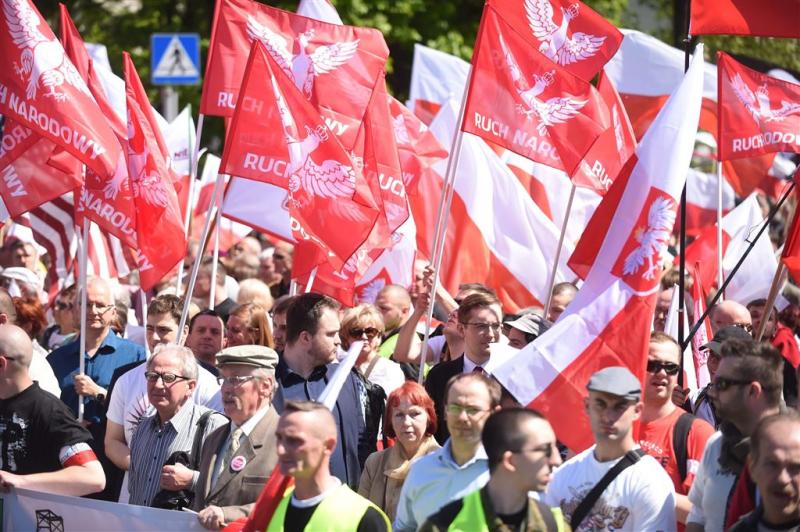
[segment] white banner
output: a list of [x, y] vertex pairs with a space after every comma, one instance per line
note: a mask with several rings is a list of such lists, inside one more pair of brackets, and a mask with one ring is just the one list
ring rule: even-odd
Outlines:
[[23, 489], [13, 489], [8, 493], [0, 493], [0, 514], [2, 521], [0, 532], [23, 531], [77, 532], [90, 531], [143, 531], [164, 530], [201, 531], [205, 530], [199, 523], [195, 513], [167, 510], [73, 497], [49, 494]]

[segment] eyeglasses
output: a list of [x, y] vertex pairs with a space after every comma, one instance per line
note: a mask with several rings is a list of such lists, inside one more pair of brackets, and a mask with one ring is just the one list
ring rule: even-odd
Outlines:
[[733, 323], [732, 326], [740, 328], [746, 331], [747, 332], [752, 334], [753, 331], [752, 324], [744, 323]]
[[730, 379], [718, 376], [708, 385], [718, 391], [724, 391], [733, 386], [738, 385], [747, 385], [754, 381], [750, 380]]
[[114, 304], [106, 304], [94, 302], [87, 302], [87, 309], [91, 311], [91, 310], [95, 310], [101, 313], [108, 311], [110, 308], [114, 307]]
[[467, 414], [468, 417], [473, 418], [478, 416], [478, 415], [488, 411], [485, 409], [481, 409], [476, 407], [466, 406], [455, 404], [448, 404], [445, 408], [447, 413], [457, 417], [461, 415], [462, 412]]
[[66, 310], [71, 309], [73, 308], [73, 304], [59, 301], [56, 301], [54, 305], [55, 309], [60, 310]]
[[678, 364], [669, 362], [652, 361], [648, 361], [646, 368], [647, 372], [655, 374], [659, 372], [660, 370], [664, 370], [667, 375], [673, 376], [678, 374], [681, 368]]
[[216, 379], [219, 385], [222, 386], [226, 384], [234, 388], [239, 386], [251, 380], [258, 378], [258, 377], [251, 375], [249, 376], [238, 376], [226, 377], [220, 376]]
[[475, 327], [480, 333], [485, 333], [490, 330], [495, 333], [499, 331], [502, 325], [501, 323], [486, 323], [472, 322], [468, 322], [463, 325], [471, 326]]
[[371, 327], [365, 328], [353, 328], [348, 331], [348, 335], [353, 338], [360, 338], [365, 333], [368, 339], [372, 339], [376, 337], [380, 332], [377, 328]]
[[188, 377], [182, 376], [171, 373], [163, 373], [148, 371], [144, 374], [147, 381], [153, 383], [157, 382], [160, 378], [164, 384], [169, 384], [173, 383], [177, 380], [192, 380]]

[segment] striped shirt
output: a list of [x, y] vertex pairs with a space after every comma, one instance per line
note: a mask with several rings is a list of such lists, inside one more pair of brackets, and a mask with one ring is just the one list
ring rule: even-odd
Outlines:
[[[172, 418], [162, 425], [157, 413], [143, 419], [132, 438], [130, 447], [131, 457], [129, 473], [129, 487], [130, 495], [129, 504], [145, 506], [150, 506], [154, 497], [160, 490], [160, 481], [162, 468], [167, 459], [176, 451], [191, 452], [199, 418], [210, 409], [188, 400]], [[210, 416], [202, 436], [203, 440], [217, 428], [228, 423], [227, 418], [220, 414]]]

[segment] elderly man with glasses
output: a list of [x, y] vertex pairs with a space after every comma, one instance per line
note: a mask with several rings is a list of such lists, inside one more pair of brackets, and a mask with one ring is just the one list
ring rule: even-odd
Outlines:
[[222, 415], [189, 400], [197, 384], [198, 374], [198, 365], [190, 349], [172, 344], [159, 345], [147, 363], [146, 377], [148, 398], [156, 411], [153, 415], [143, 418], [133, 435], [130, 446], [129, 491], [130, 495], [129, 504], [153, 507], [157, 495], [162, 490], [173, 492], [194, 489], [198, 479], [199, 450], [202, 443], [213, 431], [227, 423], [227, 419]]
[[278, 355], [272, 348], [256, 345], [244, 345], [223, 349], [217, 356], [217, 365], [220, 370], [219, 382], [221, 387], [225, 412], [232, 421], [213, 432], [203, 444], [200, 460], [200, 474], [196, 488], [193, 509], [199, 511], [198, 518], [203, 527], [214, 530], [243, 517], [247, 517], [277, 461], [275, 434], [279, 417], [271, 405], [275, 384], [275, 368], [278, 362]]
[[489, 462], [481, 440], [482, 431], [490, 414], [500, 408], [501, 389], [499, 384], [482, 373], [472, 372], [458, 374], [449, 380], [445, 392], [445, 420], [451, 435], [442, 449], [419, 458], [412, 464], [401, 491], [394, 527], [395, 531], [415, 531], [432, 515], [448, 503], [458, 499], [484, 486], [489, 480]]

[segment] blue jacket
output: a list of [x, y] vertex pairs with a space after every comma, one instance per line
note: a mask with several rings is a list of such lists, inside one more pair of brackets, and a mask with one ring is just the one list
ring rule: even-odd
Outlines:
[[[361, 397], [364, 392], [355, 373], [351, 372], [345, 382], [332, 412], [337, 426], [337, 445], [330, 462], [331, 473], [352, 488], [357, 489], [360, 478], [362, 465], [359, 460], [359, 447], [367, 444], [365, 432], [366, 427]], [[283, 410], [284, 402], [288, 400], [316, 400], [321, 394], [337, 368], [336, 364], [316, 367], [307, 380], [291, 371], [282, 359], [276, 369], [276, 379], [279, 385], [272, 402], [279, 415]]]

